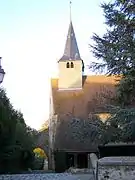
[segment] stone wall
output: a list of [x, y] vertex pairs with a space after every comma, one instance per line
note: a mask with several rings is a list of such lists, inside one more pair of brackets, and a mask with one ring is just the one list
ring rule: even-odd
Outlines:
[[120, 179], [127, 180], [131, 180], [135, 179], [135, 157], [106, 157], [98, 160], [97, 167], [97, 174], [96, 179], [101, 180], [105, 179], [110, 180], [115, 180]]

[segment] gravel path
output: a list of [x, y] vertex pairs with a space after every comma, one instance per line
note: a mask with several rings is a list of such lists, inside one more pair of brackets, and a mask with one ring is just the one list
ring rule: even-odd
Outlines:
[[0, 180], [93, 180], [92, 175], [90, 174], [75, 174], [63, 173], [58, 174], [56, 173], [50, 173], [46, 174], [26, 174], [10, 175], [0, 175]]

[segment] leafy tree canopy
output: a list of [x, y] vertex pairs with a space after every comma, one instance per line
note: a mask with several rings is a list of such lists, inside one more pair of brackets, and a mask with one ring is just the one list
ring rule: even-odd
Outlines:
[[4, 90], [0, 88], [0, 148], [0, 171], [1, 173], [10, 172], [15, 172], [20, 171], [26, 169], [31, 166], [31, 163], [34, 156], [33, 151], [34, 146], [35, 148], [34, 140], [34, 136], [36, 132], [36, 131], [27, 126], [25, 123], [22, 113], [14, 109], [9, 100]]
[[104, 70], [104, 68], [107, 68], [107, 74], [111, 75], [114, 74], [120, 74], [125, 75], [131, 68], [135, 68], [135, 5], [134, 0], [116, 0], [115, 2], [111, 3], [103, 3], [101, 6], [104, 12], [105, 19], [105, 23], [107, 26], [107, 31], [102, 37], [98, 36], [100, 35], [94, 34], [92, 38], [94, 41], [94, 45], [91, 45], [93, 54], [98, 60], [102, 58], [102, 64], [100, 60], [100, 62], [93, 63], [92, 66], [95, 70]]
[[112, 142], [121, 141], [135, 141], [135, 110], [134, 106], [135, 102], [135, 0], [114, 0], [113, 2], [100, 4], [103, 10], [105, 19], [105, 23], [107, 27], [106, 33], [102, 37], [96, 34], [94, 34], [92, 38], [95, 44], [91, 45], [93, 54], [97, 58], [97, 62], [93, 62], [91, 67], [97, 71], [102, 71], [106, 70], [107, 75], [121, 75], [116, 90], [115, 106], [113, 106], [114, 109], [110, 108], [111, 115], [112, 115], [106, 123], [106, 130], [104, 134], [104, 140], [107, 142], [114, 141]]

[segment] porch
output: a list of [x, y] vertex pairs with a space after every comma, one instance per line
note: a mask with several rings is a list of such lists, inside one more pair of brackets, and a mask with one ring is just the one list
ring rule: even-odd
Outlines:
[[75, 168], [84, 169], [91, 168], [90, 155], [91, 152], [71, 151], [65, 152], [67, 151], [55, 151], [54, 155], [55, 165], [55, 171], [58, 172], [64, 172], [70, 168], [70, 167]]

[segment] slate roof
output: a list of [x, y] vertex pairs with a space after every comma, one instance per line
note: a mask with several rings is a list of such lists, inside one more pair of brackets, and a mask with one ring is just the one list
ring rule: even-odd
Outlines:
[[77, 43], [75, 34], [72, 22], [71, 20], [69, 27], [67, 38], [65, 46], [64, 54], [63, 55], [59, 61], [75, 60], [82, 60], [80, 56], [80, 55]]

